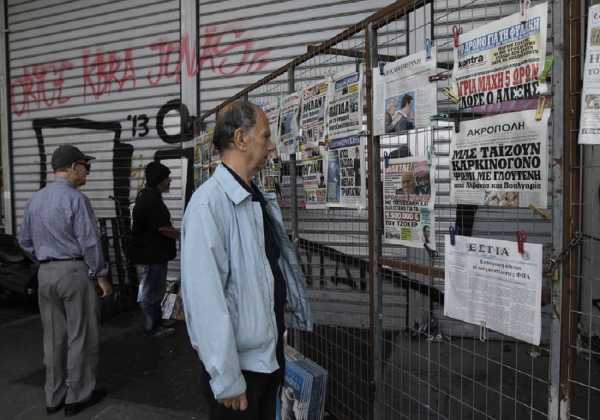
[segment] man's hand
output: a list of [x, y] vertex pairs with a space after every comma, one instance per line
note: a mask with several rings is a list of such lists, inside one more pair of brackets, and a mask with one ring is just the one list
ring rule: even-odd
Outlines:
[[219, 402], [223, 404], [227, 408], [235, 410], [245, 411], [248, 406], [247, 398], [245, 393], [231, 398], [220, 400]]
[[112, 284], [110, 283], [106, 277], [98, 277], [97, 279], [97, 283], [102, 293], [99, 297], [104, 298], [108, 296], [112, 293]]

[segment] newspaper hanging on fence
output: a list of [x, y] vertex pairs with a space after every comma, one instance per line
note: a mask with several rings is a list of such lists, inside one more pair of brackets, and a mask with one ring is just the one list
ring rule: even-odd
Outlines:
[[365, 169], [364, 165], [365, 159], [365, 140], [361, 136], [355, 135], [350, 136], [341, 137], [330, 140], [327, 156], [327, 204], [331, 207], [351, 207], [364, 208], [366, 199], [365, 188]]
[[296, 92], [284, 97], [281, 103], [281, 110], [280, 115], [278, 152], [283, 160], [289, 160], [289, 155], [297, 152], [298, 145], [299, 121], [298, 121], [301, 102], [301, 94]]
[[259, 173], [258, 175], [258, 179], [260, 187], [263, 192], [280, 194], [281, 192], [279, 182], [280, 184], [281, 170], [281, 165], [279, 159], [269, 159], [267, 163]]
[[330, 90], [327, 111], [327, 132], [329, 138], [336, 137], [340, 135], [359, 134], [362, 130], [362, 72], [352, 72], [339, 74], [334, 76]]
[[384, 179], [383, 183], [384, 195], [384, 242], [419, 248], [426, 247], [435, 251], [436, 246], [435, 239], [435, 227], [434, 208], [436, 191], [433, 172], [430, 168], [430, 163], [426, 157], [410, 157], [406, 158], [390, 159], [384, 170]]
[[589, 7], [586, 57], [584, 69], [581, 110], [579, 144], [600, 144], [600, 5]]
[[436, 73], [436, 48], [431, 49], [431, 58], [428, 59], [425, 50], [385, 65], [383, 76], [376, 69], [373, 73], [374, 97], [374, 134], [378, 135], [402, 133], [407, 130], [430, 126], [430, 115], [437, 114], [437, 84], [429, 81], [429, 76]]
[[275, 145], [279, 144], [279, 126], [280, 110], [279, 101], [263, 103], [261, 106], [267, 117], [271, 134], [271, 140]]
[[455, 245], [451, 244], [449, 235], [445, 235], [445, 292], [444, 315], [477, 325], [485, 325], [486, 328], [539, 346], [541, 333], [542, 249], [542, 244], [524, 243], [524, 254], [519, 254], [517, 242], [461, 236], [455, 236]]
[[493, 113], [515, 111], [535, 108], [537, 104], [538, 90], [538, 79], [543, 69], [546, 53], [547, 19], [548, 9], [547, 2], [528, 9], [526, 21], [522, 23], [520, 12], [499, 20], [487, 23], [476, 29], [460, 35], [458, 48], [454, 48], [454, 64], [453, 77], [459, 99], [459, 108], [480, 112]]
[[309, 149], [318, 149], [319, 143], [324, 141], [325, 135], [325, 115], [327, 104], [328, 91], [330, 84], [328, 80], [323, 80], [303, 88], [300, 122], [300, 127], [302, 130], [302, 135], [300, 139], [300, 150], [303, 151]]
[[469, 204], [508, 208], [528, 207], [531, 203], [541, 208], [547, 208], [548, 166], [548, 122], [550, 110], [544, 111], [541, 121], [535, 120], [535, 110], [503, 114], [460, 123], [460, 132], [455, 134], [450, 146], [450, 204]]
[[323, 169], [323, 155], [306, 159], [302, 163], [302, 174], [305, 202], [306, 209], [322, 208], [326, 208], [326, 197], [327, 187], [325, 176], [326, 174]]

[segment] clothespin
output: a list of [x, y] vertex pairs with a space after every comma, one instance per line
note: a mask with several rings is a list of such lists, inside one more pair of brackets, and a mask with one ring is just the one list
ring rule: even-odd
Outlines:
[[429, 60], [433, 57], [431, 57], [432, 51], [432, 40], [428, 38], [426, 38], [425, 41], [425, 47], [426, 55], [426, 59]]
[[535, 115], [535, 120], [537, 121], [541, 121], [543, 116], [545, 106], [546, 98], [545, 96], [541, 95], [540, 95], [538, 99], [538, 102]]
[[453, 89], [449, 87], [446, 87], [442, 89], [442, 94], [448, 97], [453, 104], [458, 104], [460, 100], [459, 96], [458, 95]]
[[554, 56], [550, 56], [546, 58], [543, 69], [538, 79], [538, 93], [541, 95], [550, 95], [550, 90], [547, 81], [549, 75], [552, 69], [554, 62]]
[[531, 3], [531, 0], [520, 0], [520, 11], [521, 21], [522, 23], [527, 21], [528, 11], [529, 8]]
[[485, 320], [482, 320], [480, 323], [480, 341], [485, 342], [487, 339], [487, 324]]
[[430, 116], [430, 121], [437, 121], [441, 120], [443, 121], [448, 120], [449, 117], [447, 113], [439, 113]]
[[433, 82], [437, 81], [446, 80], [449, 78], [449, 74], [447, 73], [437, 73], [437, 74], [429, 76], [429, 82]]
[[458, 227], [452, 226], [449, 227], [450, 241], [451, 245], [454, 246], [456, 242], [456, 238], [455, 237], [458, 232]]
[[524, 254], [525, 252], [524, 248], [524, 244], [527, 239], [527, 232], [524, 230], [517, 230], [516, 234], [517, 238], [518, 246], [518, 251], [520, 254]]
[[388, 169], [389, 163], [390, 156], [388, 152], [384, 152], [384, 167]]
[[535, 213], [541, 217], [546, 220], [551, 220], [551, 216], [538, 207], [536, 206], [532, 203], [530, 203], [528, 207]]
[[380, 75], [384, 76], [384, 69], [385, 63], [383, 62], [379, 62], [379, 69]]
[[454, 25], [452, 29], [452, 33], [454, 44], [454, 48], [458, 48], [459, 46], [459, 38], [463, 31], [463, 28], [458, 26]]
[[460, 110], [458, 110], [455, 118], [454, 125], [455, 133], [459, 133], [460, 131], [461, 114]]

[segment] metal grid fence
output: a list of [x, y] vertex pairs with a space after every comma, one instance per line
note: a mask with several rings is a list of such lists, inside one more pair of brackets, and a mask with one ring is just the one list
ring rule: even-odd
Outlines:
[[[316, 323], [314, 333], [294, 332], [289, 339], [301, 352], [326, 368], [330, 374], [326, 408], [339, 419], [525, 419], [564, 418], [591, 419], [600, 390], [598, 360], [600, 345], [594, 333], [598, 318], [593, 284], [597, 277], [593, 260], [598, 244], [593, 217], [583, 217], [582, 208], [597, 215], [598, 195], [587, 201], [578, 196], [580, 171], [595, 171], [594, 156], [575, 149], [578, 79], [580, 68], [582, 3], [556, 0], [549, 4], [548, 53], [558, 57], [552, 79], [554, 99], [549, 142], [550, 182], [549, 189], [549, 219], [530, 209], [503, 209], [488, 207], [449, 205], [449, 148], [455, 121], [474, 119], [482, 115], [459, 113], [442, 91], [450, 82], [438, 82], [438, 111], [448, 114], [448, 121], [437, 121], [432, 128], [415, 130], [402, 135], [373, 136], [373, 125], [371, 73], [379, 62], [388, 62], [423, 49], [424, 41], [431, 38], [436, 46], [439, 71], [449, 73], [452, 67], [452, 27], [458, 25], [466, 31], [517, 12], [520, 2], [511, 0], [400, 0], [320, 45], [307, 47], [309, 51], [227, 101], [243, 97], [258, 103], [283, 96], [345, 68], [361, 68], [365, 75], [365, 117], [363, 136], [367, 139], [368, 209], [304, 209], [300, 177], [303, 155], [291, 155], [289, 162], [282, 162], [282, 174], [289, 177], [289, 206], [283, 209], [287, 229], [298, 246]], [[570, 240], [569, 234], [587, 226], [583, 255], [572, 254], [561, 278], [544, 278], [542, 344], [536, 347], [490, 331], [486, 340], [480, 340], [480, 327], [444, 317], [444, 235], [450, 225], [458, 224], [463, 235], [515, 241], [516, 230], [527, 230], [530, 242], [543, 244], [545, 258], [563, 249], [562, 221], [565, 220], [565, 244]], [[430, 153], [436, 177], [436, 252], [383, 244], [381, 181], [385, 155], [416, 156]], [[568, 71], [564, 73], [559, 53], [554, 54], [555, 45], [562, 45], [564, 36], [570, 39]], [[563, 130], [573, 149], [565, 148], [565, 162], [562, 168]], [[224, 103], [202, 116], [208, 120], [223, 107]], [[563, 175], [573, 191], [563, 193]], [[573, 297], [574, 284], [580, 284], [579, 299]], [[562, 127], [563, 98], [568, 109]], [[563, 80], [571, 81], [562, 92]]]

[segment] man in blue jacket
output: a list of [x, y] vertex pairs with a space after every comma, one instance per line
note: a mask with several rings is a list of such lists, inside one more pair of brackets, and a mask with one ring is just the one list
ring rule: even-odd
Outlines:
[[210, 420], [233, 419], [249, 419], [264, 420], [275, 419], [275, 402], [284, 372], [283, 329], [285, 304], [293, 315], [289, 318], [292, 327], [311, 330], [312, 324], [303, 289], [304, 280], [299, 266], [296, 249], [286, 234], [274, 194], [263, 194], [252, 181], [276, 147], [271, 141], [268, 119], [260, 108], [246, 101], [235, 101], [218, 114], [213, 141], [222, 159], [213, 176], [195, 192], [186, 210], [183, 221], [181, 266], [183, 298], [189, 337], [202, 362], [206, 396], [210, 401]]

